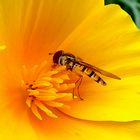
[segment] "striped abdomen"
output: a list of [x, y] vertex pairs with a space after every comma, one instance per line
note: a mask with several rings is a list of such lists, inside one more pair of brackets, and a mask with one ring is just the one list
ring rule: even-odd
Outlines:
[[80, 64], [75, 64], [75, 69], [79, 70], [84, 73], [91, 78], [92, 78], [98, 83], [103, 84], [101, 85], [106, 85], [106, 82], [98, 75], [94, 72], [95, 71], [91, 69], [93, 68], [90, 68], [84, 65]]

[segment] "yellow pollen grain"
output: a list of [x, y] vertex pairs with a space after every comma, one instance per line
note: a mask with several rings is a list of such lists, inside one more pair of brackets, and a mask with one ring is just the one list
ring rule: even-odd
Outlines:
[[6, 49], [6, 45], [0, 45], [0, 50], [5, 50]]
[[[41, 65], [35, 65], [30, 69], [28, 70], [25, 65], [22, 68], [22, 81], [21, 79], [22, 86], [26, 91], [27, 94], [26, 103], [29, 108], [31, 108], [32, 113], [39, 119], [42, 120], [42, 116], [41, 116], [39, 111], [43, 111], [46, 115], [53, 118], [57, 118], [58, 116], [59, 115], [54, 112], [56, 112], [55, 109], [64, 108], [68, 109], [71, 107], [67, 105], [66, 102], [69, 102], [73, 100], [73, 93], [69, 92], [74, 90], [72, 90], [75, 86], [75, 84], [68, 81], [71, 79], [69, 77], [65, 67], [61, 66], [56, 67], [51, 70], [47, 71], [46, 72], [47, 65], [46, 67], [47, 63], [46, 61], [44, 62], [42, 62]], [[53, 113], [52, 111], [53, 108]]]
[[27, 91], [29, 92], [29, 96], [33, 95], [34, 96], [39, 95], [39, 91], [38, 90], [34, 90], [28, 89]]
[[61, 107], [65, 104], [54, 101], [50, 101], [45, 103], [48, 105], [54, 107]]

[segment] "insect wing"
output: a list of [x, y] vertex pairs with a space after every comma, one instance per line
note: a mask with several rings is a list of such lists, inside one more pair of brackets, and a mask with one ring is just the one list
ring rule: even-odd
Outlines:
[[84, 65], [88, 68], [92, 69], [92, 70], [97, 72], [105, 76], [116, 79], [120, 80], [121, 78], [109, 72], [103, 70], [94, 66], [89, 64], [82, 61], [79, 62], [81, 63], [79, 64]]

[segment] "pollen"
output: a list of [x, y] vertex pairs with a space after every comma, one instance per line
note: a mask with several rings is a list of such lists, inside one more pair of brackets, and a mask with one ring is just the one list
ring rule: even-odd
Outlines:
[[0, 45], [0, 50], [5, 50], [6, 49], [6, 45]]
[[[48, 69], [48, 64], [46, 60], [39, 65], [35, 65], [31, 68], [29, 69], [25, 66], [23, 64], [22, 71], [22, 80], [21, 84], [23, 89], [25, 90], [26, 96], [26, 103], [29, 108], [30, 108], [32, 112], [38, 119], [42, 120], [41, 112], [43, 111], [46, 115], [52, 118], [56, 118], [59, 116], [55, 113], [55, 109], [63, 108], [67, 108], [71, 107], [67, 105], [67, 102], [73, 100], [73, 95], [72, 89], [75, 87], [75, 83], [71, 83], [70, 80], [69, 75], [64, 66], [58, 66], [54, 68]], [[75, 99], [77, 97], [75, 96], [74, 96]]]

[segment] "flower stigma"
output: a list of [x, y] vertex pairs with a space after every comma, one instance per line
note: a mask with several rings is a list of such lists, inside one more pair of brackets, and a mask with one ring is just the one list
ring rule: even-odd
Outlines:
[[[66, 102], [73, 100], [73, 93], [68, 91], [72, 90], [75, 86], [75, 83], [69, 83], [70, 79], [65, 67], [63, 66], [58, 66], [49, 70], [47, 68], [48, 64], [47, 61], [45, 61], [40, 64], [42, 65], [35, 65], [30, 69], [26, 69], [28, 68], [24, 65], [23, 64], [22, 71], [22, 87], [23, 87], [27, 97], [26, 98], [26, 102], [27, 106], [31, 109], [32, 113], [39, 119], [42, 120], [42, 117], [39, 110], [43, 111], [46, 115], [53, 118], [57, 118], [58, 116], [51, 110], [62, 108], [68, 108], [71, 106], [66, 105]], [[74, 96], [75, 98], [77, 97], [75, 96]]]

